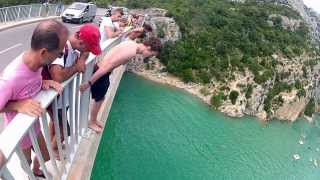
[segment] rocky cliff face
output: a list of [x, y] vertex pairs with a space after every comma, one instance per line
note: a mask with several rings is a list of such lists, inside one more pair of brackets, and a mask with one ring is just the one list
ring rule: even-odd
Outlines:
[[311, 34], [314, 40], [320, 42], [320, 16], [313, 10], [307, 7], [303, 2], [303, 0], [260, 0], [258, 1], [268, 2], [272, 2], [277, 4], [282, 5], [288, 6], [297, 11], [307, 24], [308, 24], [312, 31]]
[[[191, 84], [180, 85], [182, 82], [170, 83], [172, 85], [183, 88], [198, 96], [209, 104], [211, 96], [219, 89], [226, 86], [225, 94], [227, 95], [232, 91], [236, 91], [240, 93], [234, 105], [228, 98], [220, 105], [219, 110], [232, 117], [240, 117], [246, 114], [258, 117], [259, 119], [266, 120], [274, 117], [278, 119], [294, 121], [302, 114], [306, 106], [311, 98], [315, 97], [316, 94], [320, 95], [320, 89], [318, 83], [320, 75], [320, 66], [315, 64], [311, 65], [307, 65], [310, 61], [315, 62], [314, 59], [310, 59], [308, 55], [304, 54], [300, 57], [296, 57], [289, 59], [275, 52], [272, 58], [279, 62], [276, 68], [276, 72], [281, 75], [281, 82], [294, 86], [298, 80], [301, 84], [300, 91], [294, 87], [293, 90], [281, 92], [274, 97], [271, 102], [271, 112], [264, 111], [269, 92], [274, 88], [276, 76], [263, 85], [257, 84], [254, 80], [254, 75], [248, 70], [234, 73], [234, 80], [227, 81], [225, 85], [213, 80], [209, 85]], [[131, 10], [135, 13], [148, 14], [150, 17], [147, 23], [153, 27], [155, 35], [161, 38], [163, 42], [170, 41], [175, 41], [182, 37], [179, 28], [174, 19], [166, 16], [167, 11], [162, 9], [146, 9], [144, 10]], [[302, 0], [264, 0], [264, 2], [268, 1], [282, 5], [288, 6], [299, 12], [305, 22], [310, 26], [313, 39], [315, 43], [319, 41], [320, 37], [320, 19], [317, 14], [303, 4]], [[129, 65], [129, 70], [136, 72], [144, 72], [141, 74], [148, 74], [159, 79], [168, 77], [168, 73], [164, 72], [165, 67], [156, 59], [147, 62], [141, 57], [136, 57]], [[283, 28], [292, 30], [300, 26], [301, 20], [290, 19], [289, 17], [274, 14], [269, 16], [270, 19], [275, 18], [281, 18]], [[246, 89], [249, 85], [253, 87], [250, 97], [246, 97]], [[273, 26], [272, 20], [269, 26]], [[168, 82], [166, 79], [162, 82]], [[204, 93], [204, 88], [207, 91]]]

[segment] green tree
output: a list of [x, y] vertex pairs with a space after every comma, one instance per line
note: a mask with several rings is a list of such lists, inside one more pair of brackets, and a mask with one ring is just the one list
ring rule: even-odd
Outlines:
[[312, 115], [315, 111], [315, 102], [313, 98], [312, 98], [306, 106], [304, 113], [306, 116], [312, 117]]
[[231, 91], [229, 95], [229, 99], [231, 100], [232, 104], [235, 104], [237, 99], [239, 95], [239, 92], [237, 91], [233, 91], [235, 90]]

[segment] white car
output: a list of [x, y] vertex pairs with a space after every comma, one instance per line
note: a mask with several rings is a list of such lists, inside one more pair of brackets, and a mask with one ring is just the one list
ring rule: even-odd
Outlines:
[[74, 2], [63, 12], [62, 17], [62, 21], [65, 22], [69, 21], [70, 22], [77, 22], [81, 24], [88, 21], [88, 22], [92, 22], [94, 19], [96, 15], [97, 8], [95, 4], [91, 3], [86, 3]]

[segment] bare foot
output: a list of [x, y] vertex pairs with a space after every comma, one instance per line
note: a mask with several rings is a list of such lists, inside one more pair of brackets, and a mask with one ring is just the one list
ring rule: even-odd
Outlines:
[[104, 124], [103, 126], [103, 122], [99, 121], [94, 122], [101, 128], [103, 128]]
[[89, 123], [88, 127], [98, 133], [101, 133], [102, 130], [101, 127], [100, 127], [95, 123]]
[[33, 172], [36, 177], [46, 179], [46, 178], [44, 174], [40, 169], [36, 170], [34, 168]]

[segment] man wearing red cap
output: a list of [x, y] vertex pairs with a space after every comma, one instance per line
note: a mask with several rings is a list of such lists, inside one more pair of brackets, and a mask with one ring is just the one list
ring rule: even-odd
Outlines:
[[[64, 51], [64, 56], [55, 60], [50, 66], [49, 69], [50, 78], [58, 82], [62, 82], [68, 79], [77, 72], [82, 73], [85, 71], [85, 62], [88, 57], [90, 51], [95, 55], [101, 54], [101, 50], [99, 42], [100, 42], [100, 33], [98, 27], [92, 24], [84, 24], [80, 29], [80, 30], [68, 38], [68, 40], [66, 43]], [[62, 98], [58, 98], [58, 113], [59, 123], [61, 134], [61, 141], [63, 141], [62, 114]], [[51, 121], [49, 126], [52, 139], [52, 144], [55, 151], [57, 152], [57, 145], [55, 133], [53, 123], [53, 121]], [[65, 91], [67, 98], [69, 95], [68, 88], [66, 88]], [[67, 108], [69, 105], [69, 101], [65, 102]], [[70, 133], [69, 126], [68, 127], [68, 134]]]

